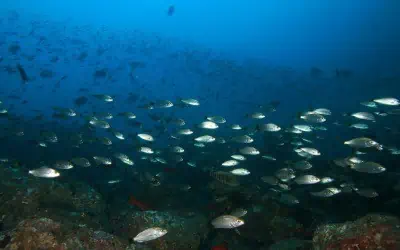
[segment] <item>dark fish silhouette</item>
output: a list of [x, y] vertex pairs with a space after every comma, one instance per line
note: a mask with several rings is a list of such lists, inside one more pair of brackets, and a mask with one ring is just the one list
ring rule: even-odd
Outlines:
[[18, 70], [23, 83], [26, 84], [29, 80], [29, 79], [25, 71], [21, 65], [19, 64], [17, 64], [17, 68]]
[[174, 14], [175, 10], [175, 9], [174, 5], [170, 5], [172, 6], [169, 6], [167, 13], [168, 16], [172, 16]]

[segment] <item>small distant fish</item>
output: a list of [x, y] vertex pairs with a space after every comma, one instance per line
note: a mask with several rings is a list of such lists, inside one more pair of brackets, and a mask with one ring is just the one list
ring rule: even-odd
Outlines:
[[136, 135], [141, 139], [147, 141], [152, 142], [154, 141], [154, 137], [153, 136], [148, 134], [143, 134], [144, 133]]
[[94, 161], [98, 164], [100, 165], [103, 164], [101, 165], [105, 165], [109, 166], [112, 165], [112, 160], [110, 158], [98, 156], [93, 156]]
[[125, 136], [120, 132], [112, 130], [113, 135], [118, 139], [121, 140], [125, 140]]
[[319, 114], [315, 113], [307, 113], [303, 115], [300, 115], [300, 118], [308, 122], [313, 123], [322, 123], [326, 121], [326, 118], [323, 116]]
[[167, 15], [169, 16], [172, 16], [175, 12], [175, 7], [176, 6], [173, 5], [169, 6], [169, 7], [167, 11]]
[[72, 157], [71, 162], [74, 164], [81, 167], [90, 167], [91, 165], [91, 163], [86, 158], [80, 157], [78, 158], [73, 158]]
[[313, 196], [320, 197], [330, 197], [340, 193], [341, 191], [341, 190], [335, 187], [328, 187], [321, 191], [317, 192], [311, 192], [309, 193]]
[[215, 123], [217, 123], [221, 124], [226, 123], [226, 119], [224, 117], [218, 116], [210, 116], [206, 117], [206, 119]]
[[120, 113], [117, 115], [122, 116], [128, 119], [135, 119], [136, 117], [136, 115], [134, 113], [130, 112], [124, 112]]
[[300, 202], [297, 197], [294, 196], [290, 194], [282, 194], [280, 198], [279, 197], [279, 201], [285, 204], [290, 205], [295, 205], [300, 203]]
[[331, 183], [335, 180], [333, 178], [329, 177], [322, 177], [320, 183], [322, 184], [326, 184]]
[[348, 127], [353, 128], [354, 128], [362, 130], [364, 130], [369, 128], [368, 124], [358, 123], [354, 124], [352, 124]]
[[238, 168], [240, 169], [235, 169], [229, 172], [235, 175], [244, 176], [248, 175], [250, 174], [250, 170], [249, 172], [248, 170], [243, 168]]
[[175, 147], [172, 147], [171, 151], [175, 153], [184, 153], [185, 151], [182, 147], [178, 146], [173, 146]]
[[300, 150], [309, 154], [313, 156], [320, 156], [321, 154], [318, 150], [314, 148], [303, 147], [301, 148], [300, 149]]
[[108, 95], [100, 94], [94, 94], [93, 97], [94, 97], [105, 102], [112, 102], [114, 101], [112, 97]]
[[203, 135], [205, 136], [201, 136], [194, 139], [195, 141], [205, 143], [209, 143], [214, 142], [216, 138], [212, 136], [208, 135]]
[[110, 184], [116, 184], [121, 182], [121, 180], [111, 180], [106, 183]]
[[26, 72], [23, 67], [19, 64], [17, 64], [17, 68], [21, 78], [22, 81], [25, 85], [28, 81], [29, 83], [29, 77], [28, 77]]
[[308, 125], [293, 125], [293, 129], [294, 128], [303, 132], [312, 132], [312, 127]]
[[328, 116], [332, 114], [330, 110], [325, 108], [320, 108], [313, 110], [312, 113], [321, 115]]
[[214, 219], [211, 223], [214, 227], [215, 228], [222, 228], [229, 229], [236, 228], [240, 226], [244, 225], [244, 221], [237, 217], [230, 215], [223, 215]]
[[74, 167], [69, 161], [58, 161], [54, 164], [54, 168], [66, 170], [71, 169]]
[[238, 218], [245, 216], [248, 213], [246, 209], [240, 208], [238, 208], [234, 210], [229, 214]]
[[149, 228], [141, 232], [136, 236], [135, 236], [133, 240], [136, 242], [142, 243], [145, 242], [153, 240], [161, 237], [165, 235], [168, 231], [159, 227], [151, 227], [153, 228]]
[[268, 160], [272, 161], [276, 161], [276, 158], [268, 155], [263, 155], [262, 158]]
[[376, 103], [372, 101], [368, 102], [361, 102], [360, 104], [367, 107], [373, 108], [377, 108], [378, 107]]
[[217, 129], [219, 127], [215, 122], [211, 121], [205, 121], [201, 123], [197, 126], [200, 128], [207, 129]]
[[321, 181], [320, 178], [317, 177], [313, 175], [305, 175], [297, 177], [296, 177], [294, 181], [298, 184], [300, 185], [311, 184], [315, 184], [320, 182]]
[[120, 153], [116, 153], [115, 152], [114, 157], [118, 159], [124, 163], [131, 166], [135, 164], [134, 163], [127, 155]]
[[193, 134], [193, 131], [189, 129], [182, 129], [177, 132], [177, 133], [181, 135], [189, 135]]
[[138, 151], [142, 153], [149, 154], [154, 154], [154, 152], [151, 148], [147, 147], [139, 147]]
[[40, 168], [32, 170], [29, 170], [29, 174], [30, 174], [36, 177], [51, 178], [59, 177], [60, 175], [61, 174], [57, 171], [51, 168], [45, 167], [40, 167]]
[[289, 168], [283, 168], [281, 169], [280, 169], [275, 172], [275, 176], [281, 181], [283, 182], [287, 182], [295, 178], [295, 171], [293, 169]]
[[359, 112], [351, 114], [351, 116], [356, 118], [359, 119], [364, 120], [375, 121], [375, 118], [373, 114], [366, 112]]
[[264, 131], [269, 132], [277, 132], [281, 130], [281, 128], [277, 125], [272, 123], [268, 123], [268, 124], [257, 125], [257, 128], [255, 128], [259, 131], [266, 132]]
[[154, 104], [155, 108], [169, 108], [174, 106], [174, 105], [171, 101], [167, 100], [161, 100], [163, 101], [159, 101]]
[[261, 179], [263, 182], [273, 186], [275, 186], [279, 184], [279, 180], [275, 177], [273, 176], [265, 176], [261, 177]]
[[249, 115], [247, 116], [254, 119], [264, 119], [266, 117], [263, 113], [259, 112], [255, 112], [257, 113], [253, 113]]
[[363, 137], [359, 137], [361, 138], [357, 138], [347, 141], [345, 141], [344, 144], [354, 148], [365, 148], [374, 147], [378, 147], [379, 145], [378, 143], [369, 138]]
[[247, 160], [246, 159], [244, 156], [240, 155], [231, 155], [231, 159], [232, 158], [236, 160], [241, 161]]
[[94, 127], [96, 127], [104, 129], [109, 129], [110, 127], [109, 123], [105, 121], [99, 120], [97, 118], [95, 119], [91, 119], [88, 123]]
[[232, 138], [232, 141], [239, 143], [243, 143], [248, 144], [254, 142], [254, 139], [247, 135], [240, 135], [242, 136], [237, 136]]
[[380, 195], [373, 189], [371, 188], [354, 188], [355, 192], [361, 196], [368, 198], [374, 198]]
[[293, 167], [298, 170], [307, 170], [312, 168], [312, 164], [310, 162], [303, 160], [301, 161], [299, 161], [295, 163]]
[[239, 152], [245, 155], [258, 155], [260, 154], [260, 150], [259, 152], [256, 148], [252, 147], [246, 147], [242, 148], [238, 151], [241, 151]]
[[368, 173], [373, 174], [381, 173], [385, 171], [386, 169], [381, 165], [377, 163], [373, 162], [360, 162], [362, 163], [355, 164], [352, 166], [350, 167], [354, 170], [358, 172]]
[[195, 99], [190, 99], [191, 98], [187, 99], [181, 99], [181, 103], [182, 102], [185, 104], [192, 106], [199, 106], [200, 104], [200, 102], [199, 101]]

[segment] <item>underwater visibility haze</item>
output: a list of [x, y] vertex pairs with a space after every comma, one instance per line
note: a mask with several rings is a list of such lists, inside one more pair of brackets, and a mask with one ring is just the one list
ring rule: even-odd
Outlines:
[[229, 1], [225, 0], [183, 1], [148, 0], [92, 1], [36, 1], [3, 1], [0, 13], [0, 249], [101, 250], [115, 249], [122, 250], [227, 250], [306, 249], [323, 250], [356, 249], [400, 249], [400, 26], [400, 5], [395, 1]]

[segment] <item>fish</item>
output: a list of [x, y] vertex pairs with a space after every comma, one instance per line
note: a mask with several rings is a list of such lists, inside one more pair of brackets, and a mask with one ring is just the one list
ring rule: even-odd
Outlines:
[[326, 198], [327, 197], [331, 197], [337, 194], [341, 193], [341, 190], [335, 187], [329, 187], [322, 190], [323, 191], [314, 192], [310, 192], [311, 195], [317, 197], [322, 197]]
[[246, 147], [242, 148], [238, 151], [241, 151], [239, 152], [245, 155], [259, 155], [260, 153], [260, 151], [253, 147]]
[[238, 218], [240, 218], [246, 215], [249, 212], [246, 209], [242, 208], [239, 208], [235, 209], [229, 214]]
[[311, 169], [312, 168], [312, 164], [309, 162], [305, 160], [301, 160], [303, 161], [298, 161], [294, 163], [293, 167], [298, 170], [302, 170], [302, 171]]
[[93, 94], [95, 95], [91, 95], [94, 97], [105, 102], [109, 103], [114, 101], [113, 97], [109, 95], [101, 94]]
[[235, 169], [229, 172], [235, 175], [244, 176], [248, 175], [250, 174], [250, 170], [249, 172], [248, 170], [243, 168], [238, 168], [240, 169]]
[[351, 116], [361, 120], [375, 121], [375, 116], [372, 114], [368, 112], [358, 112], [351, 114]]
[[226, 119], [224, 117], [220, 116], [206, 116], [208, 117], [204, 117], [208, 120], [212, 122], [222, 124], [226, 123]]
[[152, 135], [141, 133], [142, 134], [137, 134], [137, 136], [141, 139], [145, 141], [151, 142], [155, 141], [154, 137]]
[[238, 154], [234, 155], [231, 155], [231, 158], [235, 159], [233, 160], [241, 161], [245, 161], [246, 159], [247, 158], [241, 155], [236, 155]]
[[215, 141], [216, 139], [215, 137], [208, 135], [205, 135], [198, 137], [194, 139], [195, 141], [203, 143], [210, 143]]
[[354, 188], [353, 190], [358, 194], [361, 196], [368, 198], [374, 198], [379, 196], [378, 192], [375, 190], [371, 188]]
[[41, 167], [36, 169], [30, 170], [29, 169], [29, 174], [30, 174], [36, 177], [48, 178], [52, 178], [59, 177], [60, 175], [60, 173], [54, 169], [46, 167]]
[[78, 158], [73, 158], [72, 157], [71, 162], [74, 164], [78, 166], [85, 167], [90, 167], [91, 165], [90, 161], [87, 159], [83, 157], [76, 157]]
[[321, 181], [320, 178], [317, 177], [313, 175], [302, 175], [304, 176], [299, 176], [294, 179], [295, 182], [300, 185], [311, 184], [315, 184], [320, 182]]
[[248, 144], [254, 142], [254, 139], [247, 135], [242, 135], [240, 136], [236, 136], [231, 139], [233, 142], [242, 143]]
[[217, 172], [210, 172], [210, 176], [217, 180], [218, 181], [224, 184], [232, 187], [236, 187], [240, 185], [240, 184], [236, 176], [231, 173], [227, 172], [219, 171], [215, 171]]
[[58, 169], [69, 170], [67, 169], [72, 169], [74, 166], [68, 161], [58, 161], [54, 164], [54, 168]]
[[354, 128], [362, 130], [364, 130], [369, 128], [368, 124], [358, 123], [354, 124], [352, 124], [348, 127], [353, 128]]
[[134, 163], [127, 155], [120, 153], [116, 153], [115, 152], [114, 157], [118, 159], [124, 163], [128, 165], [133, 166], [134, 164]]
[[382, 172], [386, 171], [386, 168], [385, 168], [381, 165], [378, 163], [367, 161], [368, 162], [363, 162], [352, 165], [351, 168], [352, 169], [358, 172], [360, 172], [374, 174], [382, 173]]
[[27, 75], [27, 74], [23, 67], [19, 64], [16, 65], [18, 66], [16, 66], [21, 78], [22, 82], [23, 83], [25, 84], [29, 82], [30, 81], [28, 76]]
[[378, 98], [373, 100], [373, 102], [374, 102], [378, 104], [390, 106], [396, 106], [400, 105], [400, 101], [398, 99], [391, 97], [386, 97], [382, 98]]
[[314, 148], [303, 147], [299, 149], [301, 151], [313, 156], [320, 156], [321, 154], [318, 150]]
[[225, 167], [230, 167], [234, 166], [239, 165], [239, 161], [232, 159], [234, 160], [228, 160], [222, 163], [221, 165]]
[[380, 144], [371, 139], [366, 137], [359, 137], [361, 138], [357, 138], [349, 140], [344, 142], [344, 144], [357, 149], [362, 148], [378, 147], [379, 145]]
[[222, 215], [212, 220], [211, 224], [215, 227], [213, 228], [219, 228], [230, 229], [239, 227], [243, 225], [244, 225], [244, 221], [241, 219], [237, 217], [230, 215]]
[[205, 121], [201, 123], [197, 126], [200, 128], [205, 129], [217, 129], [219, 127], [215, 122], [211, 121]]
[[323, 116], [319, 114], [315, 113], [309, 113], [311, 112], [307, 113], [302, 115], [300, 115], [300, 119], [302, 119], [308, 122], [313, 123], [322, 123], [326, 121], [326, 118]]
[[141, 243], [149, 241], [154, 240], [163, 236], [169, 232], [165, 229], [158, 227], [151, 227], [153, 228], [149, 228], [141, 232], [132, 239], [136, 242], [137, 242]]
[[104, 165], [108, 166], [112, 165], [112, 160], [110, 158], [99, 156], [93, 156], [93, 158], [96, 163], [96, 164], [100, 165]]
[[192, 106], [200, 106], [200, 102], [198, 100], [190, 98], [186, 99], [181, 99], [179, 100], [185, 104]]
[[172, 16], [175, 12], [175, 7], [176, 6], [173, 5], [169, 6], [169, 7], [167, 11], [167, 15], [169, 16]]
[[256, 129], [259, 131], [264, 132], [279, 132], [281, 129], [282, 128], [277, 125], [273, 123], [266, 123], [268, 124], [257, 125]]

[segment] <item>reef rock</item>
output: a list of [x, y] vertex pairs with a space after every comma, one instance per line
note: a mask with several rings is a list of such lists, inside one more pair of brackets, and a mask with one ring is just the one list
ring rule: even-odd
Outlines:
[[77, 227], [73, 224], [61, 224], [50, 219], [46, 218], [40, 218], [38, 219], [31, 219], [20, 222], [16, 228], [2, 237], [8, 239], [8, 242], [2, 242], [3, 246], [5, 250], [18, 250], [22, 249], [37, 250], [87, 250], [118, 250], [135, 249], [131, 247], [127, 247], [127, 243], [120, 241], [117, 237], [102, 231], [97, 231], [84, 227]]
[[371, 214], [354, 221], [347, 222], [342, 224], [329, 224], [318, 227], [313, 238], [313, 250], [340, 250], [344, 249], [349, 250], [395, 250], [400, 249], [400, 220], [396, 217]]

